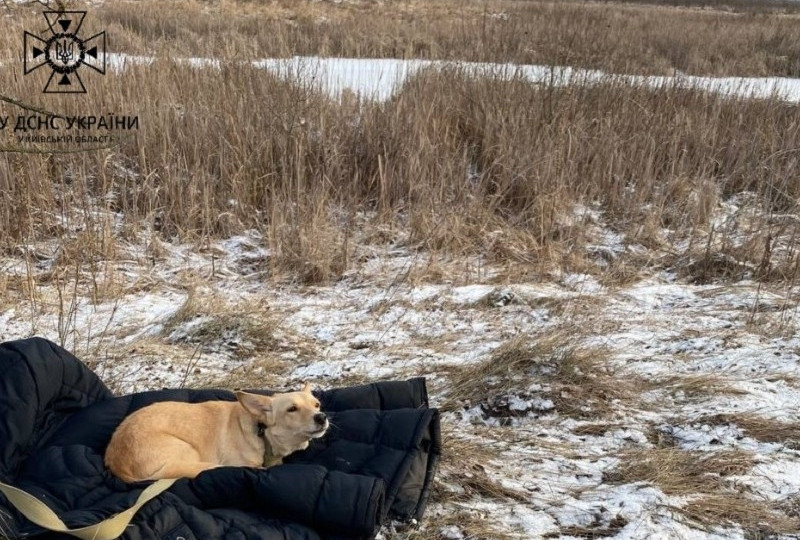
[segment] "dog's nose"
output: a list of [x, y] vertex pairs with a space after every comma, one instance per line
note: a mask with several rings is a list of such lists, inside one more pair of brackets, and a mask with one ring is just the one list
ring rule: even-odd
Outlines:
[[326, 414], [322, 413], [316, 413], [313, 418], [315, 423], [320, 425], [324, 425], [327, 420]]

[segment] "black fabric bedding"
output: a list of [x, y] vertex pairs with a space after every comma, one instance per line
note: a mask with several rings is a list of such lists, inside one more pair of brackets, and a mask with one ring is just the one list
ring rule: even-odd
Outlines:
[[[273, 468], [220, 467], [203, 473], [194, 479], [182, 479], [139, 511], [121, 538], [132, 539], [200, 539], [335, 540], [373, 538], [387, 519], [419, 520], [425, 510], [441, 450], [438, 410], [429, 408], [424, 378], [314, 392], [333, 423], [327, 435]], [[98, 377], [73, 355], [46, 339], [33, 338], [0, 344], [0, 481], [24, 489], [50, 506], [70, 528], [93, 524], [130, 506], [147, 483], [127, 484], [113, 476], [103, 465], [103, 453], [114, 430], [127, 414], [157, 401], [199, 402], [213, 399], [234, 400], [233, 393], [223, 390], [164, 390], [114, 397]], [[0, 495], [0, 530], [13, 538], [59, 539], [72, 537], [46, 531], [26, 520]]]

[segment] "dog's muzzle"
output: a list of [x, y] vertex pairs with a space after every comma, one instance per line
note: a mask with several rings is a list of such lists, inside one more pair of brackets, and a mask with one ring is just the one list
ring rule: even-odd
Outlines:
[[324, 413], [318, 413], [313, 416], [313, 420], [315, 425], [319, 427], [308, 434], [313, 438], [317, 438], [322, 436], [325, 432], [329, 426], [329, 423], [327, 417]]

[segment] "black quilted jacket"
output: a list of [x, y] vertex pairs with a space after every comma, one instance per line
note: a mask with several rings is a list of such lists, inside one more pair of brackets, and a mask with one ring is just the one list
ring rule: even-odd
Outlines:
[[[283, 465], [264, 470], [241, 467], [223, 467], [202, 473], [195, 480], [182, 479], [138, 512], [122, 539], [242, 539], [299, 540], [373, 538], [386, 519], [420, 519], [425, 509], [440, 452], [439, 411], [429, 408], [424, 378], [329, 390], [316, 393], [334, 425], [326, 436], [312, 442], [309, 449], [289, 457]], [[94, 373], [68, 352], [45, 339], [33, 338], [0, 344], [0, 481], [22, 488], [49, 505], [70, 528], [93, 524], [132, 505], [146, 483], [125, 484], [103, 467], [103, 453], [113, 431], [127, 414], [154, 402], [163, 400], [197, 402], [215, 399], [234, 400], [232, 393], [224, 390], [164, 390], [114, 397]], [[25, 520], [0, 493], [0, 531], [13, 538], [59, 539], [72, 537], [47, 532]]]

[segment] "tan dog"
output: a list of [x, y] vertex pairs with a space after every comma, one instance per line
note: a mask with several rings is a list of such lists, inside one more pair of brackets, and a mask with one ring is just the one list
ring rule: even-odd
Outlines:
[[310, 392], [310, 385], [306, 384], [301, 391], [277, 394], [270, 397], [242, 392], [236, 392], [237, 401], [209, 401], [200, 403], [160, 402], [145, 407], [128, 416], [116, 429], [106, 450], [105, 463], [115, 475], [127, 482], [165, 478], [194, 477], [203, 471], [222, 465], [260, 467], [278, 464], [285, 455], [307, 448], [310, 440], [323, 436], [329, 425], [326, 415], [320, 411], [320, 403]]

